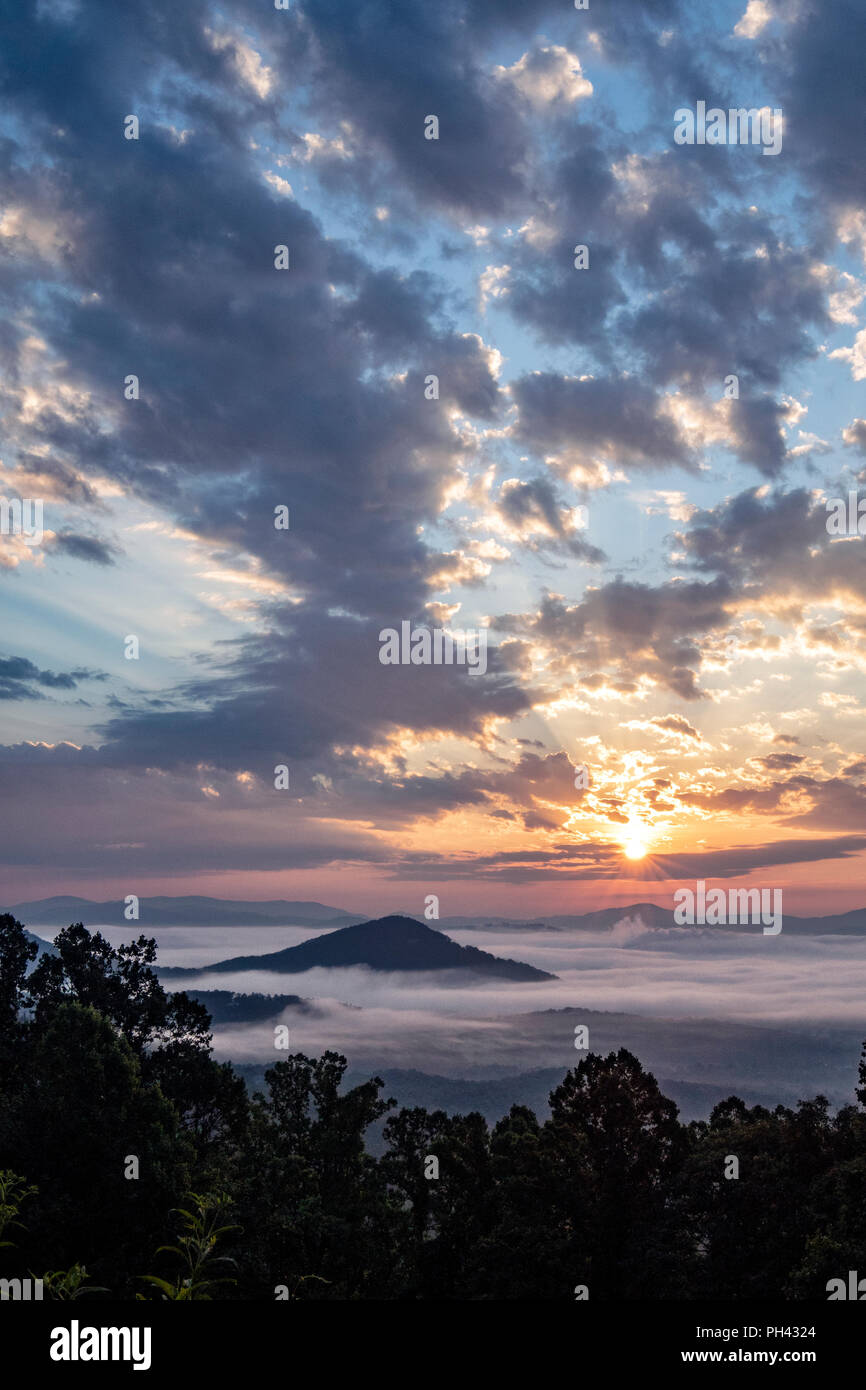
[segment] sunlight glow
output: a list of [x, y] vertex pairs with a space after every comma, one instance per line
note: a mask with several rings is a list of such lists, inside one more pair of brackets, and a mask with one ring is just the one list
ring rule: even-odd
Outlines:
[[631, 822], [627, 827], [622, 840], [623, 851], [626, 858], [636, 860], [643, 858], [647, 853], [649, 846], [649, 831], [647, 827], [637, 822]]

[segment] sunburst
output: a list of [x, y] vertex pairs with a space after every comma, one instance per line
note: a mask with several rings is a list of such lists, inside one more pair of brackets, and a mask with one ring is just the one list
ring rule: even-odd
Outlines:
[[621, 841], [625, 858], [632, 860], [639, 860], [644, 858], [648, 852], [650, 845], [650, 832], [648, 827], [639, 822], [630, 822], [625, 830]]

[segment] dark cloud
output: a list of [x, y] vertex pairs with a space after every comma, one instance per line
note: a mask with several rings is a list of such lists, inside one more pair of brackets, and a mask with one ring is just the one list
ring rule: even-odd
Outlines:
[[771, 754], [754, 760], [769, 771], [783, 771], [791, 769], [804, 762], [803, 756], [792, 754]]
[[0, 700], [44, 699], [43, 690], [74, 690], [80, 680], [105, 679], [104, 673], [92, 672], [86, 669], [76, 669], [71, 672], [54, 673], [48, 670], [41, 670], [29, 659], [18, 656], [0, 657]]
[[685, 737], [700, 740], [700, 733], [681, 715], [668, 715], [663, 717], [656, 717], [648, 721], [655, 727], [665, 732], [673, 733]]
[[823, 288], [810, 271], [813, 261], [811, 253], [776, 242], [755, 255], [757, 237], [745, 220], [733, 228], [725, 224], [725, 242], [715, 245], [710, 252], [683, 263], [649, 303], [623, 316], [623, 328], [644, 356], [650, 379], [658, 383], [691, 383], [701, 387], [716, 385], [720, 396], [725, 378], [731, 373], [740, 377], [740, 414], [745, 429], [751, 412], [746, 406], [747, 394], [779, 385], [784, 367], [816, 354], [809, 329], [816, 325], [824, 328], [829, 324]]
[[550, 534], [540, 539], [531, 536], [530, 543], [535, 548], [550, 548], [551, 544], [586, 562], [597, 564], [604, 560], [604, 553], [573, 530], [566, 527], [562, 504], [553, 486], [545, 479], [534, 479], [527, 481], [518, 480], [501, 490], [498, 509], [507, 522], [519, 529], [540, 521]]
[[[583, 600], [571, 606], [556, 596], [547, 595], [534, 616], [504, 615], [497, 623], [504, 630], [545, 642], [566, 670], [585, 672], [584, 684], [595, 670], [604, 667], [634, 683], [640, 675], [690, 701], [707, 697], [698, 684], [696, 671], [701, 661], [701, 639], [712, 633], [723, 632], [729, 621], [727, 608], [735, 593], [728, 580], [721, 578], [705, 584], [676, 581], [654, 587], [618, 579], [588, 591]], [[597, 676], [596, 685], [605, 683], [605, 676]]]
[[652, 468], [675, 463], [691, 468], [696, 467], [696, 459], [669, 417], [661, 415], [659, 399], [648, 386], [633, 377], [569, 379], [551, 373], [537, 372], [517, 380], [510, 389], [519, 412], [515, 432], [516, 438], [540, 455], [563, 453], [607, 453], [618, 462]]
[[866, 157], [860, 132], [862, 117], [862, 56], [866, 40], [866, 13], [857, 0], [839, 0], [829, 9], [815, 0], [802, 0], [767, 55], [775, 70], [774, 79], [781, 88], [781, 101], [786, 113], [786, 144], [804, 175], [825, 201], [819, 212], [861, 205], [866, 172]]
[[688, 529], [679, 538], [690, 561], [699, 569], [726, 576], [751, 598], [762, 592], [786, 595], [791, 612], [801, 613], [805, 604], [846, 594], [859, 600], [866, 596], [866, 553], [860, 543], [833, 544], [827, 530], [827, 507], [806, 488], [786, 490], [747, 489], [712, 508], [694, 513]]
[[[377, 624], [301, 612], [265, 636], [241, 640], [227, 649], [224, 672], [204, 672], [199, 680], [184, 683], [175, 693], [175, 706], [165, 712], [128, 707], [103, 727], [104, 756], [125, 765], [189, 765], [201, 762], [235, 770], [266, 769], [269, 776], [276, 761], [311, 760], [310, 774], [331, 771], [331, 749], [336, 745], [372, 745], [411, 722], [414, 732], [480, 735], [488, 719], [513, 717], [530, 707], [533, 691], [518, 687], [499, 667], [495, 650], [488, 645], [488, 672], [473, 675], [461, 666], [382, 666]], [[404, 613], [391, 613], [397, 627]]]
[[[685, 805], [712, 812], [733, 814], [756, 813], [777, 820], [824, 830], [849, 830], [866, 829], [866, 789], [848, 777], [820, 778], [798, 773], [786, 780], [751, 786], [736, 786], [706, 791], [689, 790], [681, 793], [679, 799]], [[760, 761], [770, 771], [785, 771], [804, 760], [796, 758], [790, 763], [785, 760], [785, 755], [773, 755]], [[804, 802], [811, 803], [807, 809], [803, 809]]]
[[67, 531], [56, 532], [48, 547], [68, 557], [103, 566], [109, 566], [115, 563], [116, 547], [93, 536], [82, 535]]

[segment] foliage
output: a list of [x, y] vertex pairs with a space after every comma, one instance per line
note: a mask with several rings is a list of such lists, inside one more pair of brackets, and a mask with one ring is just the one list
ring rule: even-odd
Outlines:
[[0, 1170], [0, 1248], [14, 1246], [13, 1241], [2, 1238], [8, 1228], [22, 1225], [17, 1219], [22, 1203], [38, 1189], [27, 1185], [25, 1179], [10, 1170]]
[[187, 1300], [210, 1301], [210, 1290], [221, 1284], [235, 1284], [235, 1280], [228, 1277], [214, 1277], [217, 1266], [235, 1264], [234, 1260], [226, 1256], [217, 1256], [214, 1252], [219, 1241], [232, 1232], [242, 1229], [236, 1225], [217, 1225], [220, 1215], [232, 1204], [228, 1194], [198, 1194], [191, 1192], [187, 1195], [193, 1209], [177, 1208], [177, 1213], [182, 1219], [182, 1229], [176, 1244], [160, 1246], [157, 1253], [168, 1252], [177, 1255], [183, 1267], [172, 1282], [157, 1276], [147, 1275], [141, 1277], [160, 1290], [164, 1299], [179, 1301]]
[[42, 1277], [43, 1291], [51, 1299], [59, 1301], [74, 1301], [89, 1294], [108, 1293], [106, 1288], [86, 1283], [87, 1271], [85, 1267], [76, 1263], [67, 1270], [46, 1271]]

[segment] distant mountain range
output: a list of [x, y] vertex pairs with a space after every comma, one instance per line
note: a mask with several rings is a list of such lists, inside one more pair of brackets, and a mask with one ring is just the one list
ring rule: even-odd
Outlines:
[[[0, 910], [9, 912], [30, 927], [61, 927], [80, 921], [90, 928], [105, 926], [127, 927], [146, 933], [148, 927], [183, 926], [234, 927], [295, 926], [328, 930], [366, 922], [366, 915], [311, 901], [274, 900], [266, 901], [238, 901], [200, 896], [140, 897], [138, 922], [127, 921], [122, 899], [97, 902], [67, 895], [17, 904]], [[429, 924], [431, 930], [443, 932], [483, 930], [560, 933], [609, 931], [626, 918], [639, 919], [649, 928], [685, 929], [674, 921], [673, 910], [648, 901], [576, 914], [530, 919], [491, 917], [450, 916]], [[783, 932], [796, 935], [858, 935], [866, 933], [866, 907], [824, 917], [784, 916]], [[726, 932], [753, 932], [755, 927], [745, 924], [703, 929]], [[410, 914], [395, 914], [409, 920]]]
[[[396, 1099], [398, 1108], [422, 1107], [429, 1111], [442, 1110], [450, 1115], [480, 1112], [491, 1126], [508, 1114], [513, 1105], [527, 1106], [541, 1122], [550, 1117], [549, 1094], [562, 1083], [570, 1067], [567, 1062], [561, 1066], [507, 1074], [481, 1081], [425, 1073], [419, 1070], [380, 1067], [366, 1071], [350, 1068], [345, 1074], [343, 1089], [364, 1083], [373, 1071], [383, 1082], [382, 1097]], [[796, 1087], [788, 1089], [783, 1096], [772, 1086], [743, 1085], [737, 1080], [712, 1083], [691, 1082], [674, 1077], [656, 1076], [661, 1092], [676, 1104], [683, 1122], [707, 1118], [714, 1106], [735, 1094], [749, 1105], [763, 1105], [770, 1110], [780, 1103], [796, 1104]], [[265, 1073], [269, 1064], [232, 1062], [233, 1070], [242, 1075], [250, 1091], [266, 1092]], [[371, 1153], [378, 1154], [386, 1150], [382, 1135], [383, 1119], [367, 1131], [366, 1146]], [[839, 1103], [850, 1099], [847, 1095], [838, 1098]], [[575, 1066], [580, 1058], [575, 1058], [570, 1065]]]
[[[145, 932], [147, 927], [197, 925], [217, 927], [266, 926], [290, 925], [308, 927], [342, 926], [364, 920], [364, 914], [353, 914], [312, 901], [238, 901], [199, 896], [164, 897], [140, 897], [138, 927]], [[74, 922], [81, 922], [89, 928], [102, 926], [135, 927], [124, 915], [124, 901], [119, 899], [100, 902], [69, 896], [58, 896], [37, 901], [20, 903], [5, 910], [29, 926], [67, 926]]]
[[409, 917], [389, 916], [346, 927], [276, 952], [235, 957], [203, 967], [168, 967], [158, 971], [161, 978], [168, 980], [254, 970], [290, 974], [299, 973], [318, 967], [326, 968], [364, 966], [377, 971], [450, 971], [522, 982], [549, 981], [558, 977], [524, 963], [498, 957], [474, 947], [460, 946], [449, 937]]
[[[377, 1073], [383, 1080], [383, 1096], [394, 1097], [402, 1107], [422, 1106], [429, 1110], [441, 1109], [450, 1114], [478, 1111], [492, 1124], [508, 1113], [512, 1105], [527, 1105], [542, 1122], [550, 1115], [548, 1096], [562, 1081], [568, 1070], [566, 1065], [555, 1068], [545, 1068], [478, 1081], [432, 1075], [413, 1069], [383, 1068]], [[706, 1118], [714, 1106], [735, 1093], [749, 1105], [761, 1104], [771, 1108], [782, 1101], [778, 1091], [768, 1087], [743, 1086], [734, 1081], [711, 1084], [684, 1081], [675, 1077], [657, 1076], [661, 1092], [676, 1103], [683, 1121]], [[264, 1067], [259, 1074], [254, 1066], [233, 1064], [235, 1070], [246, 1072], [255, 1083], [254, 1089], [264, 1090]], [[345, 1080], [345, 1086], [358, 1085], [369, 1078], [363, 1071], [348, 1070]], [[580, 1058], [576, 1056], [572, 1064], [576, 1066]]]
[[[593, 932], [612, 931], [615, 926], [626, 919], [639, 920], [649, 929], [691, 930], [674, 921], [674, 908], [664, 908], [650, 901], [588, 912], [583, 914], [557, 915], [526, 921], [498, 918], [447, 917], [438, 922], [440, 929], [461, 930], [545, 930], [565, 933], [579, 931]], [[866, 935], [866, 907], [841, 914], [823, 917], [798, 917], [785, 913], [783, 920], [783, 933], [794, 935]], [[754, 933], [755, 926], [743, 923], [721, 926], [703, 926], [702, 931]]]

